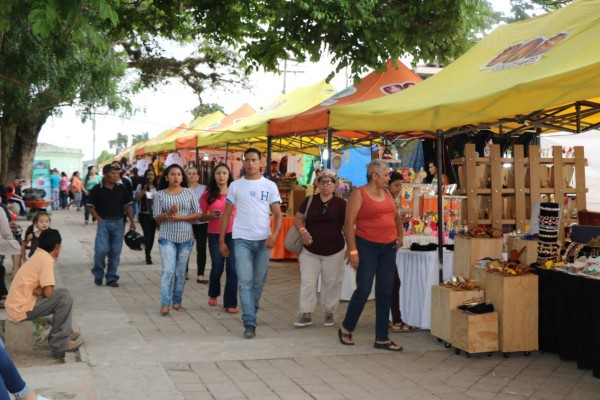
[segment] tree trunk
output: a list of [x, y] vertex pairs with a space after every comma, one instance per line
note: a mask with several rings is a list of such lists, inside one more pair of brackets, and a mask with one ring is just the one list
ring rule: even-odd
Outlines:
[[26, 179], [30, 178], [32, 172], [37, 140], [42, 127], [50, 114], [47, 112], [38, 112], [22, 119], [16, 123], [12, 123], [10, 118], [5, 117], [0, 120], [0, 132], [2, 135], [2, 142], [0, 164], [0, 182], [7, 182], [16, 176]]

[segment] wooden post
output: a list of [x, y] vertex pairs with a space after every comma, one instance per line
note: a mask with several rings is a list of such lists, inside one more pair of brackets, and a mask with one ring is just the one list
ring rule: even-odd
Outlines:
[[564, 219], [565, 214], [563, 208], [565, 197], [565, 182], [563, 169], [565, 168], [562, 152], [562, 146], [553, 146], [553, 172], [552, 174], [554, 182], [554, 202], [559, 204], [560, 208], [560, 224], [558, 234], [558, 242], [561, 243], [564, 241], [564, 226], [565, 222]]
[[577, 210], [582, 210], [587, 209], [586, 198], [587, 189], [586, 185], [585, 174], [585, 168], [587, 165], [587, 159], [584, 158], [584, 146], [576, 146], [574, 150], [575, 158], [575, 168], [576, 190], [576, 200]]
[[502, 188], [503, 184], [502, 179], [502, 163], [499, 145], [492, 145], [491, 150], [490, 164], [491, 166], [491, 200], [492, 204], [491, 217], [491, 223], [493, 228], [502, 231], [503, 226], [502, 221], [503, 216], [502, 213], [503, 206], [502, 197]]
[[524, 148], [522, 145], [515, 145], [513, 155], [513, 163], [515, 183], [515, 200], [513, 203], [516, 226], [516, 229], [524, 233], [527, 217], [526, 212], [525, 175], [526, 171], [525, 167]]
[[478, 221], [479, 217], [478, 212], [478, 196], [477, 189], [479, 186], [479, 182], [477, 181], [476, 164], [476, 153], [474, 144], [465, 144], [465, 173], [466, 187], [465, 187], [467, 198], [467, 225], [470, 230], [478, 226]]
[[539, 147], [533, 145], [529, 147], [529, 171], [530, 203], [530, 210], [534, 210], [534, 204], [541, 201], [541, 191], [540, 168], [540, 158]]

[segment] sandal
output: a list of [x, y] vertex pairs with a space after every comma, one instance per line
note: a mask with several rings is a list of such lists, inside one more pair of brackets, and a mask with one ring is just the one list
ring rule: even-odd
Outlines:
[[403, 351], [403, 347], [398, 345], [392, 341], [390, 339], [390, 341], [383, 343], [374, 342], [374, 348], [377, 349], [399, 352]]
[[208, 304], [211, 306], [217, 306], [217, 298], [215, 297], [209, 297]]
[[399, 322], [401, 323], [390, 323], [390, 328], [393, 332], [398, 333], [407, 333], [414, 332], [418, 329], [417, 328], [413, 326], [411, 326], [403, 322]]
[[231, 307], [230, 308], [226, 308], [226, 311], [231, 314], [236, 314], [238, 312], [237, 308]]
[[338, 330], [338, 336], [341, 343], [341, 344], [349, 346], [351, 346], [355, 344], [353, 341], [351, 333], [346, 333], [342, 332], [341, 328], [339, 329]]
[[183, 312], [188, 311], [180, 304], [175, 304], [171, 307], [175, 310], [179, 312]]
[[163, 316], [165, 316], [169, 314], [170, 308], [168, 305], [163, 305], [160, 310], [160, 314]]

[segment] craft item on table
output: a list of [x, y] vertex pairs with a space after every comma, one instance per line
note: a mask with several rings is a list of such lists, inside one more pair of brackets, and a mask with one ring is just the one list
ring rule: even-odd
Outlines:
[[419, 171], [416, 173], [415, 174], [413, 181], [413, 183], [423, 183], [424, 181], [427, 177], [427, 172], [423, 170], [425, 169], [422, 166]]
[[538, 263], [543, 264], [548, 260], [554, 260], [557, 256], [557, 251], [559, 247], [558, 242], [558, 233], [560, 225], [560, 206], [558, 203], [548, 202], [542, 202], [540, 205], [540, 213], [538, 218], [539, 222], [538, 249]]
[[402, 168], [402, 172], [403, 182], [405, 183], [409, 183], [410, 181], [410, 173], [408, 168]]
[[408, 208], [412, 209], [414, 204], [414, 198], [413, 193], [414, 195], [413, 187], [405, 186], [403, 186], [401, 190], [401, 207], [404, 208]]
[[422, 233], [425, 227], [425, 223], [422, 220], [418, 219], [413, 219], [412, 224], [414, 229], [416, 233]]
[[440, 286], [448, 287], [457, 290], [478, 290], [480, 287], [478, 283], [473, 281], [469, 278], [465, 278], [461, 276], [456, 276], [452, 275], [450, 280], [443, 280]]

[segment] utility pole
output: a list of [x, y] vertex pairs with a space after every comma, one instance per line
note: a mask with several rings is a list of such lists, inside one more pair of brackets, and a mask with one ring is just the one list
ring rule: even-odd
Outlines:
[[95, 151], [96, 137], [96, 123], [95, 112], [93, 112], [92, 115], [92, 124], [93, 140], [92, 147], [93, 145], [92, 158], [92, 165], [95, 165], [96, 159]]
[[[296, 70], [288, 70], [287, 65], [287, 63], [288, 59], [284, 59], [283, 71], [283, 87], [282, 94], [286, 94], [287, 78], [287, 74], [288, 72], [293, 73], [304, 73], [304, 71], [298, 69]], [[289, 61], [292, 61], [297, 62], [297, 59], [289, 59]], [[299, 67], [298, 63], [294, 66]]]

